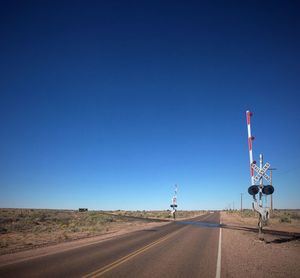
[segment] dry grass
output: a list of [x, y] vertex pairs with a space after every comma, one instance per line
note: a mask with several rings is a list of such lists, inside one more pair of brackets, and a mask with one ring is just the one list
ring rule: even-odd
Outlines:
[[[300, 209], [290, 209], [292, 210], [284, 209], [276, 209], [271, 212], [271, 213], [269, 221], [269, 226], [278, 226], [282, 225], [287, 227], [288, 226], [300, 227]], [[225, 213], [233, 219], [239, 220], [241, 222], [246, 224], [250, 224], [257, 223], [257, 220], [258, 216], [256, 212], [252, 210], [246, 209], [241, 213], [240, 211], [234, 210], [225, 211]]]
[[129, 225], [139, 225], [144, 224], [142, 220], [128, 222], [128, 220], [114, 215], [108, 215], [103, 212], [94, 211], [86, 212], [80, 212], [68, 210], [50, 210], [28, 209], [0, 209], [0, 254], [3, 254], [20, 250], [28, 249], [33, 247], [47, 245], [64, 241], [93, 236], [116, 231]]
[[273, 218], [279, 221], [277, 222], [284, 223], [282, 222], [291, 223], [299, 223], [300, 219], [300, 210], [274, 210], [274, 211], [272, 214], [272, 218]]
[[[294, 222], [298, 223], [300, 219], [300, 209], [275, 209], [271, 214], [271, 219], [280, 223], [285, 222], [290, 223]], [[240, 211], [234, 210], [225, 211], [229, 214], [241, 214], [239, 215], [243, 218], [248, 218], [257, 217], [257, 215], [255, 211], [247, 209], [244, 209], [242, 213]]]

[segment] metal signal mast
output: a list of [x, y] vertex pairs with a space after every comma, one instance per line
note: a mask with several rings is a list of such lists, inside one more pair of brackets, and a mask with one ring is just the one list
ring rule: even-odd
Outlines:
[[[263, 194], [268, 195], [273, 194], [274, 190], [272, 185], [263, 185], [263, 179], [270, 183], [271, 181], [270, 177], [265, 172], [272, 166], [268, 162], [263, 165], [263, 156], [264, 155], [260, 154], [260, 163], [259, 168], [256, 164], [256, 161], [253, 160], [253, 153], [252, 155], [253, 143], [254, 138], [251, 134], [251, 125], [250, 121], [252, 114], [250, 111], [246, 111], [247, 124], [248, 132], [248, 143], [249, 149], [250, 167], [251, 185], [248, 189], [248, 193], [253, 196], [253, 209], [258, 212], [259, 216], [259, 220], [258, 224], [259, 228], [259, 238], [262, 239], [262, 229], [264, 225], [266, 225], [270, 215], [270, 209], [263, 206], [262, 198]], [[259, 194], [259, 200], [256, 199], [256, 194], [260, 193]], [[254, 177], [254, 171], [257, 173]], [[259, 186], [255, 184], [259, 182]]]
[[177, 200], [177, 195], [178, 187], [176, 183], [175, 185], [175, 189], [174, 194], [172, 200], [172, 204], [170, 206], [172, 209], [171, 214], [173, 217], [175, 221], [176, 216]]
[[246, 111], [247, 124], [248, 134], [248, 140], [249, 152], [250, 166], [251, 184], [252, 185], [254, 185], [254, 171], [252, 167], [253, 164], [256, 164], [256, 161], [253, 161], [253, 155], [252, 151], [253, 141], [255, 139], [251, 134], [251, 128], [250, 119], [252, 115], [253, 114], [249, 111]]

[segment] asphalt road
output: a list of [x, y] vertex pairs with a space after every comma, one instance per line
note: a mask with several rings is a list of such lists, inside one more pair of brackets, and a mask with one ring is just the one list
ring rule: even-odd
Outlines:
[[152, 277], [216, 277], [219, 237], [220, 230], [218, 226], [220, 219], [219, 212], [205, 215], [186, 221], [178, 221], [159, 227], [152, 229], [147, 229], [122, 236], [117, 237], [111, 240], [93, 244], [66, 251], [21, 262], [4, 266], [0, 268], [0, 277], [131, 277]]

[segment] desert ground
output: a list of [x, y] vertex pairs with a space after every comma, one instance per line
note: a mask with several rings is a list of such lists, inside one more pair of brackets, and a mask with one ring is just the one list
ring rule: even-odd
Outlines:
[[229, 211], [221, 213], [221, 221], [223, 225], [222, 234], [222, 277], [241, 277], [241, 270], [245, 277], [300, 277], [300, 210], [275, 210], [272, 215], [267, 227], [264, 227], [264, 241], [258, 240], [257, 221], [257, 217], [254, 212], [247, 210], [242, 213], [238, 212]]

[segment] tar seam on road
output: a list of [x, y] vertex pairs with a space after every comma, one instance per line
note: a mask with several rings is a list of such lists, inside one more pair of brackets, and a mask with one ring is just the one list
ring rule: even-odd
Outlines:
[[131, 253], [97, 270], [88, 274], [83, 276], [82, 278], [97, 277], [99, 277], [105, 273], [111, 270], [127, 261], [144, 252], [154, 246], [166, 240], [172, 236], [176, 234], [182, 230], [184, 228], [180, 228], [180, 229], [155, 241]]
[[[221, 276], [221, 247], [222, 233], [222, 229], [220, 226], [219, 237], [218, 252], [217, 259], [216, 274], [216, 278], [220, 278]], [[220, 224], [221, 226], [221, 221]]]

